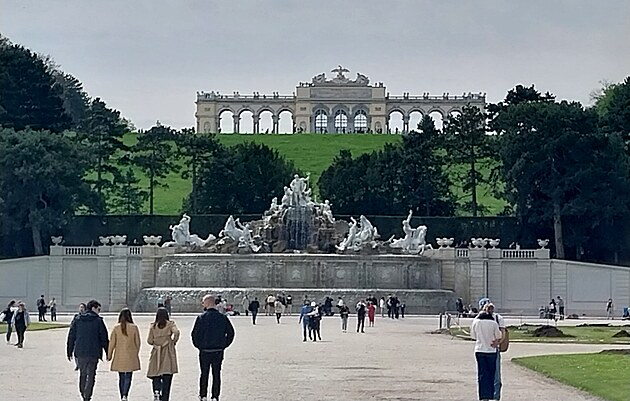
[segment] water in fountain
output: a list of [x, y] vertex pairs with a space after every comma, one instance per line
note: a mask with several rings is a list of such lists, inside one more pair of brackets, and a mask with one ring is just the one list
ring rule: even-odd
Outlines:
[[312, 207], [304, 206], [296, 206], [288, 209], [285, 218], [285, 226], [287, 238], [288, 249], [299, 250], [305, 250], [310, 243], [310, 240], [312, 236], [312, 213]]

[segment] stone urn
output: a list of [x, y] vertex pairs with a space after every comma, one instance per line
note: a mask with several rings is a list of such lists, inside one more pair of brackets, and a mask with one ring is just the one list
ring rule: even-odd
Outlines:
[[438, 244], [439, 248], [440, 249], [441, 249], [445, 247], [445, 238], [436, 238], [436, 243]]
[[549, 243], [549, 239], [538, 239], [537, 242], [541, 249], [546, 249]]
[[144, 235], [143, 238], [144, 241], [147, 245], [154, 246], [158, 245], [161, 241], [162, 240], [162, 236], [155, 236], [151, 235], [151, 236]]
[[490, 239], [489, 241], [489, 245], [490, 245], [492, 249], [496, 249], [499, 245], [500, 243], [500, 239]]
[[51, 236], [51, 240], [54, 246], [60, 246], [60, 245], [63, 240], [63, 236]]
[[454, 238], [443, 238], [445, 247], [447, 248], [451, 248], [454, 242]]
[[99, 240], [103, 246], [105, 246], [109, 244], [112, 238], [111, 236], [99, 236]]
[[114, 235], [112, 241], [113, 244], [116, 245], [121, 245], [126, 241], [127, 237], [126, 235]]
[[471, 238], [471, 244], [477, 248], [483, 248], [486, 244], [486, 240], [482, 238]]

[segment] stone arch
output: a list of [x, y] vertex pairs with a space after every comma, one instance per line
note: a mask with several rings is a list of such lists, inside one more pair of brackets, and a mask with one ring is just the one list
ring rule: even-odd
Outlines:
[[[295, 122], [293, 111], [289, 108], [283, 108], [278, 111], [277, 117], [278, 115], [278, 133], [295, 133], [294, 120]], [[286, 114], [290, 114], [288, 119]]]
[[244, 108], [239, 110], [239, 128], [238, 133], [254, 133], [254, 111], [249, 108]]
[[397, 133], [400, 134], [404, 132], [404, 118], [405, 114], [403, 110], [398, 108], [394, 108], [388, 112], [387, 121], [388, 133], [395, 134]]
[[370, 125], [369, 124], [368, 111], [363, 108], [356, 108], [353, 112], [352, 119], [353, 131], [357, 133], [367, 133]]
[[420, 123], [424, 115], [423, 111], [418, 108], [414, 108], [409, 111], [408, 117], [409, 119], [409, 130], [412, 131], [417, 131]]
[[435, 126], [437, 129], [442, 130], [444, 122], [445, 117], [445, 113], [444, 112], [441, 108], [431, 108], [427, 113], [427, 115], [431, 116], [434, 120]]
[[256, 115], [258, 119], [259, 128], [258, 133], [273, 133], [273, 122], [274, 110], [270, 108], [265, 107], [258, 111]]
[[318, 108], [320, 109], [315, 110], [313, 115], [314, 117], [313, 123], [314, 125], [314, 132], [321, 133], [328, 133], [328, 124], [329, 116], [327, 111], [322, 108]]
[[225, 107], [221, 109], [217, 114], [217, 118], [219, 122], [219, 133], [234, 133], [234, 118], [235, 112], [230, 108]]

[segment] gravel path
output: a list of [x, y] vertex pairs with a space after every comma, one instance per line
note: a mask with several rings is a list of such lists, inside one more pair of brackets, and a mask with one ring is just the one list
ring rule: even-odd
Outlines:
[[[453, 339], [447, 336], [426, 334], [437, 325], [437, 318], [409, 318], [398, 321], [377, 318], [376, 328], [366, 328], [366, 334], [341, 333], [339, 317], [324, 318], [322, 325], [323, 341], [302, 343], [297, 317], [285, 317], [279, 326], [272, 317], [260, 316], [258, 325], [252, 326], [248, 317], [232, 317], [237, 333], [235, 343], [227, 352], [223, 367], [223, 401], [318, 400], [352, 401], [381, 400], [397, 401], [428, 400], [471, 401], [476, 399], [476, 375], [472, 343]], [[67, 329], [27, 333], [24, 350], [0, 343], [0, 374], [3, 379], [2, 400], [44, 400], [57, 401], [80, 400], [74, 366], [64, 358]], [[604, 347], [591, 345], [513, 344], [503, 361], [504, 400], [584, 401], [598, 399], [548, 380], [513, 364], [507, 360], [516, 356], [558, 353], [599, 351]], [[182, 331], [182, 339], [178, 346], [180, 372], [174, 379], [172, 400], [196, 400], [198, 375], [197, 355], [190, 341], [190, 332], [195, 317], [187, 315], [173, 317]], [[107, 363], [100, 363], [93, 401], [117, 400], [117, 375], [110, 372]], [[129, 401], [150, 399], [150, 382], [141, 371], [134, 378]], [[150, 316], [136, 316], [144, 342], [151, 320]], [[150, 348], [147, 344], [140, 350], [143, 369], [147, 367]], [[113, 327], [116, 317], [106, 316], [107, 327]], [[357, 321], [351, 317], [350, 327]]]

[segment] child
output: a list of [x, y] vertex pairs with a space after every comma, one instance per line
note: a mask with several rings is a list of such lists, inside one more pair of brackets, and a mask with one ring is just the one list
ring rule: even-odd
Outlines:
[[375, 305], [371, 302], [369, 302], [368, 305], [368, 311], [369, 327], [374, 327], [375, 315], [376, 309]]

